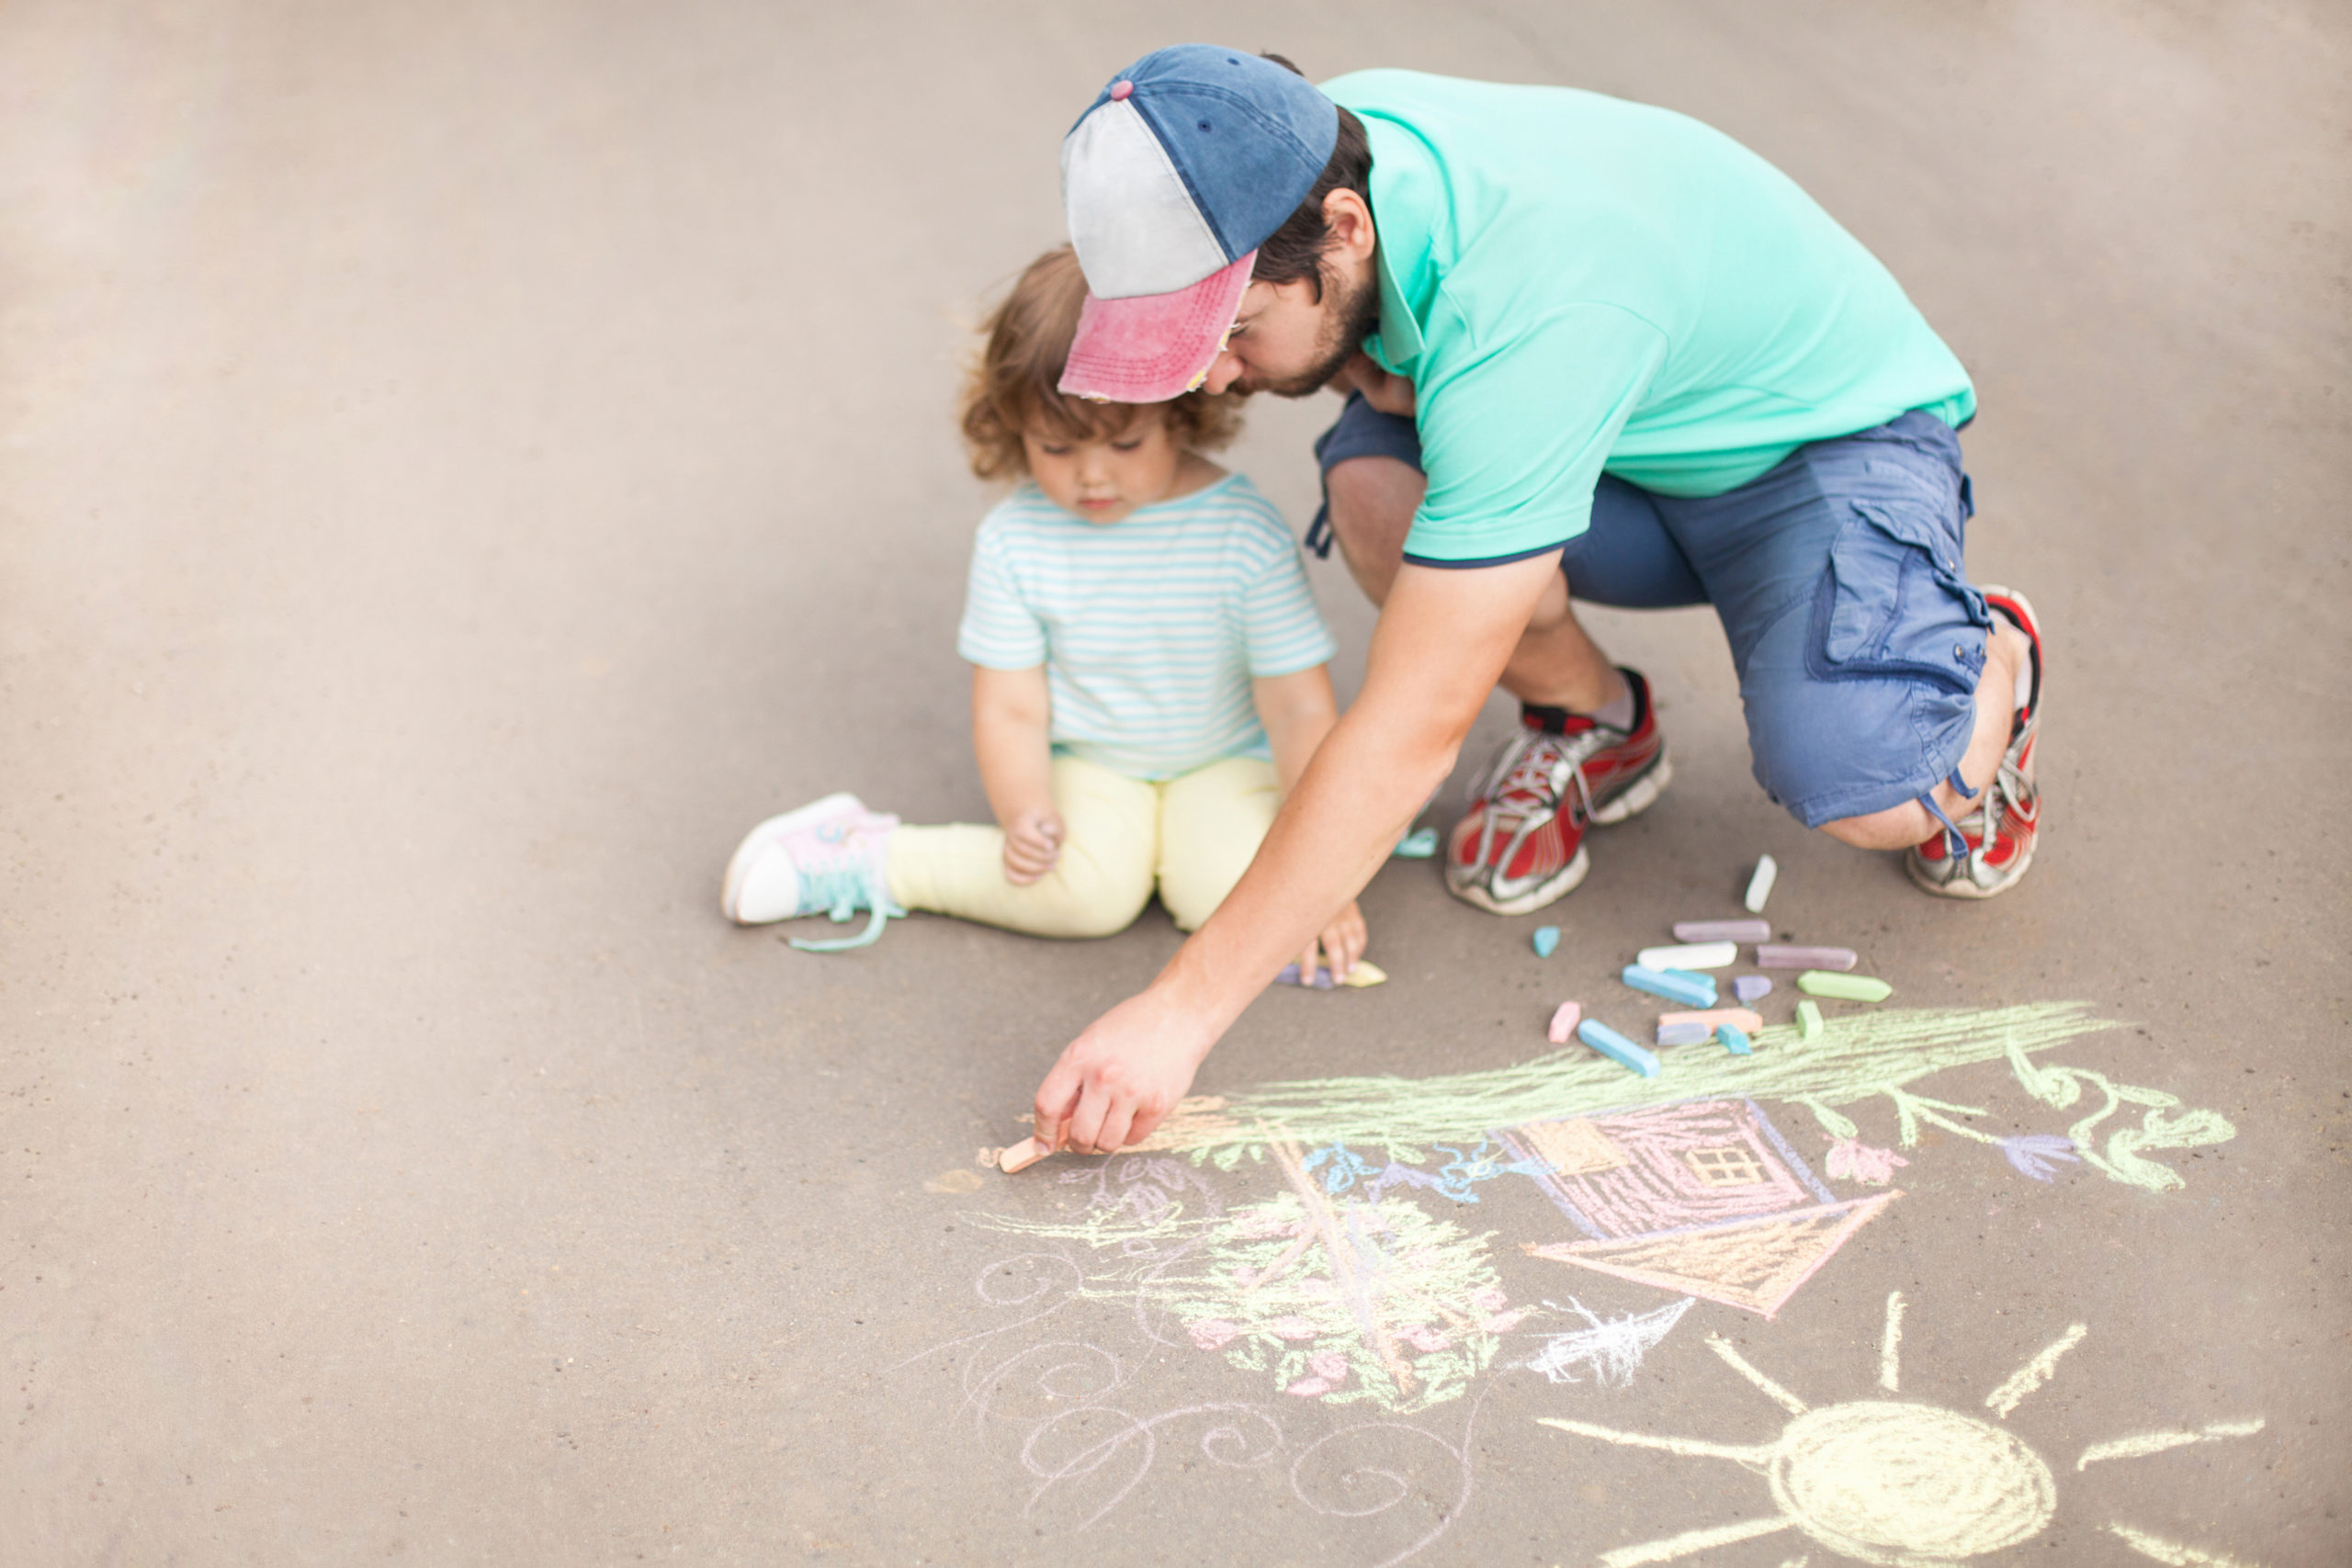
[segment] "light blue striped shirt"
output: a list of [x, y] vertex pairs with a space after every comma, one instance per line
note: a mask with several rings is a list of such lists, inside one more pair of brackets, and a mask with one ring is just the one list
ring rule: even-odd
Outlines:
[[1115, 525], [1091, 524], [1055, 505], [1031, 482], [990, 511], [978, 531], [957, 650], [967, 661], [993, 670], [1048, 669], [1053, 747], [1135, 778], [1164, 780], [1237, 754], [1268, 759], [1268, 741], [1252, 704], [1251, 680], [1299, 672], [1330, 660], [1337, 648], [1313, 601], [1297, 547], [1275, 507], [1245, 478], [1235, 473], [1191, 494], [1136, 509]]

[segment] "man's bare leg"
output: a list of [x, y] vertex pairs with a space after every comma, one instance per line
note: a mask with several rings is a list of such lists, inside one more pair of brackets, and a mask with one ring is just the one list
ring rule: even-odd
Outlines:
[[[1409, 464], [1385, 457], [1363, 457], [1339, 462], [1326, 475], [1332, 530], [1351, 575], [1374, 604], [1383, 604], [1400, 567], [1406, 537], [1426, 488], [1425, 476]], [[1524, 703], [1592, 714], [1624, 696], [1628, 689], [1623, 677], [1574, 616], [1565, 576], [1558, 576], [1545, 590], [1500, 680], [1502, 687]]]

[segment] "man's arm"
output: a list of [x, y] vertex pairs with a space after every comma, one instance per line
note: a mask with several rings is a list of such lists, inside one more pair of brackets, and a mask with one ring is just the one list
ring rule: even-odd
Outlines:
[[1400, 570], [1375, 628], [1363, 692], [1317, 751], [1240, 883], [1146, 990], [1110, 1010], [1070, 1043], [1038, 1090], [1035, 1105], [1036, 1134], [1054, 1146], [1104, 1153], [1143, 1139], [1182, 1098], [1201, 1060], [1270, 979], [1380, 867], [1405, 825], [1445, 775], [1558, 563], [1549, 554], [1493, 567], [1448, 570], [1408, 565]]

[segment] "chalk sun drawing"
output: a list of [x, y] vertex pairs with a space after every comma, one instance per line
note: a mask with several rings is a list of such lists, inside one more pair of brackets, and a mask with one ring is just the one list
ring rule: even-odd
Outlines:
[[[1776, 1533], [1794, 1531], [1847, 1558], [1888, 1568], [1948, 1568], [2022, 1545], [2043, 1533], [2056, 1509], [2058, 1483], [2049, 1464], [2019, 1438], [1992, 1421], [1942, 1405], [1898, 1398], [1904, 1296], [1889, 1294], [1880, 1354], [1879, 1384], [1887, 1396], [1815, 1407], [1748, 1362], [1728, 1341], [1710, 1334], [1708, 1347], [1791, 1417], [1775, 1441], [1746, 1445], [1629, 1432], [1568, 1418], [1538, 1417], [1539, 1424], [1613, 1444], [1736, 1462], [1766, 1479], [1774, 1512], [1620, 1548], [1600, 1554], [1601, 1568], [1642, 1568]], [[2195, 1432], [2153, 1433], [2091, 1445], [2077, 1461], [2076, 1472], [2102, 1460], [2143, 1457], [2188, 1444], [2253, 1435], [2264, 1426], [2256, 1420], [2212, 1424]], [[2078, 1323], [1987, 1395], [1984, 1407], [2003, 1420], [2052, 1376], [2060, 1360], [2088, 1331]], [[2143, 1555], [2168, 1563], [2228, 1563], [2231, 1559], [2161, 1540], [2120, 1522], [2107, 1530]]]

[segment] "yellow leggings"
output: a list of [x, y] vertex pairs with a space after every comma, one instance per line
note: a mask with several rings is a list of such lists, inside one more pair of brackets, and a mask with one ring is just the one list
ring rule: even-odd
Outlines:
[[1132, 924], [1156, 888], [1178, 928], [1193, 931], [1216, 909], [1250, 863], [1276, 813], [1281, 792], [1274, 768], [1266, 761], [1229, 757], [1169, 781], [1139, 781], [1075, 757], [1059, 756], [1052, 762], [1052, 789], [1067, 833], [1056, 868], [1035, 883], [1018, 886], [1004, 877], [1001, 829], [978, 825], [899, 827], [888, 840], [887, 870], [891, 897], [903, 906], [1043, 936], [1086, 939], [1114, 934]]

